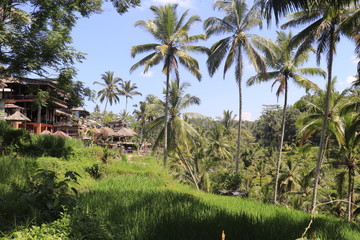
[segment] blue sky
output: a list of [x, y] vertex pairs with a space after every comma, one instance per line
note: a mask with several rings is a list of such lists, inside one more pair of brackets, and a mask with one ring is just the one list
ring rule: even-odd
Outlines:
[[[219, 12], [213, 11], [212, 1], [200, 0], [143, 0], [141, 7], [131, 10], [123, 15], [119, 15], [109, 3], [105, 3], [103, 13], [94, 15], [89, 18], [80, 19], [72, 33], [73, 39], [73, 46], [78, 50], [87, 54], [86, 59], [75, 66], [78, 70], [77, 80], [83, 81], [85, 85], [95, 90], [99, 90], [101, 86], [93, 85], [93, 81], [101, 81], [101, 75], [107, 71], [113, 71], [115, 75], [125, 80], [130, 80], [138, 85], [138, 91], [142, 92], [144, 96], [136, 96], [129, 100], [128, 111], [133, 112], [132, 105], [144, 100], [149, 93], [161, 97], [165, 79], [160, 66], [152, 68], [146, 75], [141, 68], [130, 75], [129, 68], [145, 55], [141, 55], [131, 59], [130, 52], [131, 46], [156, 42], [149, 33], [140, 28], [135, 28], [134, 23], [138, 20], [154, 19], [149, 9], [150, 5], [160, 5], [168, 3], [179, 3], [178, 11], [179, 15], [190, 8], [190, 15], [198, 14], [203, 20], [211, 16], [219, 16]], [[186, 91], [201, 98], [201, 105], [188, 108], [187, 112], [196, 112], [214, 118], [221, 116], [224, 110], [229, 110], [238, 113], [238, 90], [234, 75], [234, 69], [229, 69], [224, 81], [222, 75], [222, 68], [211, 78], [208, 74], [206, 67], [206, 56], [202, 55], [192, 54], [199, 62], [202, 75], [201, 83], [184, 69], [180, 69], [181, 81], [186, 81], [192, 84]], [[271, 91], [271, 83], [262, 84], [250, 87], [245, 86], [246, 79], [256, 73], [246, 59], [244, 75], [243, 102], [243, 120], [256, 120], [261, 114], [264, 104], [282, 104], [283, 99], [281, 96], [278, 103], [275, 94], [275, 89]], [[341, 90], [350, 86], [356, 71], [357, 60], [354, 53], [354, 44], [344, 37], [338, 47], [334, 62], [334, 76], [337, 76], [337, 89]], [[275, 40], [277, 27], [273, 25], [269, 30], [265, 24], [262, 30], [254, 29], [253, 33]], [[293, 103], [306, 93], [292, 84], [289, 89], [289, 104]], [[121, 98], [121, 102], [111, 106], [107, 109], [119, 114], [125, 107], [125, 98]], [[204, 33], [201, 22], [193, 26], [191, 34], [197, 34]], [[219, 38], [213, 37], [205, 42], [199, 42], [198, 45], [210, 46]], [[321, 78], [312, 78], [320, 87], [324, 88], [325, 80]], [[87, 102], [85, 106], [89, 111], [93, 111], [95, 103]], [[311, 60], [303, 67], [312, 67], [316, 66], [315, 60]], [[103, 110], [105, 103], [101, 104], [97, 101]], [[325, 68], [325, 61], [320, 67]], [[293, 28], [293, 32], [298, 31]]]

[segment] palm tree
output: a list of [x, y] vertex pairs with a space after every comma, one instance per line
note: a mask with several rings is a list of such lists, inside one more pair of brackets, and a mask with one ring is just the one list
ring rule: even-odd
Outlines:
[[208, 145], [205, 151], [207, 155], [212, 157], [215, 161], [225, 161], [225, 165], [226, 169], [229, 165], [228, 162], [231, 158], [232, 153], [233, 149], [227, 135], [225, 127], [223, 125], [217, 124], [206, 132], [206, 136], [208, 140]]
[[118, 77], [114, 77], [114, 72], [108, 71], [101, 75], [101, 79], [105, 82], [94, 81], [93, 85], [94, 84], [98, 84], [102, 86], [104, 86], [104, 88], [99, 91], [98, 92], [98, 97], [100, 97], [100, 101], [101, 103], [106, 99], [105, 107], [104, 112], [106, 112], [106, 110], [108, 102], [109, 102], [111, 106], [113, 103], [116, 103], [120, 101], [119, 97], [120, 91], [118, 87], [118, 84], [122, 82], [122, 79]]
[[340, 146], [340, 155], [347, 168], [348, 172], [348, 197], [347, 220], [351, 222], [352, 216], [352, 208], [354, 204], [354, 182], [355, 170], [357, 166], [356, 159], [360, 158], [359, 157], [359, 152], [358, 150], [360, 142], [360, 113], [347, 113], [342, 116], [341, 126], [335, 133], [336, 138]]
[[314, 187], [312, 203], [312, 210], [315, 211], [315, 209], [317, 198], [317, 191], [320, 174], [325, 143], [327, 125], [328, 123], [329, 104], [332, 75], [333, 58], [336, 51], [336, 44], [340, 39], [341, 34], [346, 34], [348, 31], [349, 25], [342, 25], [342, 22], [346, 22], [354, 11], [354, 7], [341, 7], [333, 5], [333, 0], [325, 0], [318, 2], [312, 2], [307, 10], [297, 12], [296, 14], [291, 15], [291, 20], [286, 23], [282, 26], [283, 28], [300, 25], [309, 24], [292, 39], [292, 44], [296, 45], [300, 44], [299, 49], [309, 48], [315, 41], [317, 45], [316, 53], [318, 65], [320, 63], [321, 55], [325, 53], [327, 60], [327, 91], [324, 109], [324, 116], [322, 128], [316, 169], [315, 174]]
[[233, 115], [233, 111], [227, 110], [225, 111], [224, 109], [223, 114], [223, 118], [221, 119], [220, 120], [221, 125], [224, 126], [225, 130], [225, 135], [230, 136], [231, 136], [231, 132], [232, 130], [236, 125], [236, 120], [235, 122], [236, 115]]
[[285, 200], [287, 206], [288, 203], [288, 193], [294, 190], [299, 186], [298, 182], [300, 181], [301, 168], [301, 164], [297, 163], [294, 162], [289, 159], [288, 159], [283, 166], [282, 172], [279, 178], [279, 192], [283, 194], [287, 194]]
[[140, 140], [139, 145], [141, 146], [143, 142], [144, 132], [145, 127], [146, 123], [150, 122], [153, 120], [152, 115], [150, 104], [147, 102], [140, 101], [139, 106], [139, 110], [135, 109], [133, 113], [135, 118], [138, 122], [140, 122], [141, 129], [140, 132]]
[[121, 88], [120, 91], [120, 95], [124, 96], [126, 97], [126, 101], [125, 112], [127, 112], [128, 97], [129, 98], [131, 98], [131, 100], [134, 95], [143, 95], [139, 92], [134, 90], [138, 88], [136, 85], [136, 83], [132, 83], [131, 85], [131, 80], [127, 81], [124, 81], [120, 83]]
[[257, 71], [265, 71], [266, 66], [263, 60], [251, 44], [250, 40], [254, 35], [246, 34], [250, 29], [254, 27], [262, 24], [262, 18], [258, 10], [258, 6], [254, 5], [250, 10], [244, 0], [232, 0], [230, 1], [216, 1], [213, 8], [220, 10], [225, 14], [225, 18], [209, 17], [204, 23], [204, 27], [208, 36], [223, 34], [228, 34], [228, 36], [214, 43], [211, 48], [211, 53], [207, 61], [207, 64], [210, 76], [213, 76], [223, 60], [225, 59], [223, 74], [224, 79], [227, 71], [234, 63], [235, 67], [235, 77], [238, 84], [239, 98], [239, 115], [237, 149], [235, 160], [235, 171], [238, 172], [241, 137], [242, 104], [242, 86], [241, 86], [243, 71], [243, 54], [246, 54], [254, 66]]
[[135, 25], [141, 27], [152, 35], [159, 43], [152, 43], [135, 46], [131, 48], [131, 56], [134, 57], [138, 54], [146, 52], [151, 52], [151, 53], [132, 66], [130, 70], [132, 72], [141, 66], [144, 66], [144, 72], [148, 71], [150, 67], [157, 65], [161, 62], [163, 62], [163, 71], [166, 76], [166, 87], [164, 124], [165, 128], [164, 135], [164, 167], [166, 167], [167, 151], [168, 151], [167, 138], [168, 102], [168, 97], [170, 74], [173, 70], [179, 87], [180, 76], [178, 62], [182, 65], [200, 81], [201, 77], [197, 60], [188, 54], [188, 51], [197, 52], [208, 52], [208, 49], [204, 47], [191, 45], [192, 44], [205, 39], [205, 35], [201, 34], [199, 35], [189, 36], [188, 32], [194, 23], [201, 21], [200, 17], [196, 15], [191, 16], [186, 22], [188, 10], [183, 13], [179, 19], [176, 12], [177, 5], [170, 5], [157, 7], [153, 6], [149, 7], [155, 16], [155, 19], [146, 21], [141, 20], [136, 22]]
[[[304, 113], [297, 119], [296, 124], [298, 126], [299, 130], [297, 134], [300, 140], [300, 144], [304, 144], [307, 140], [315, 134], [320, 132], [322, 128], [324, 114], [324, 106], [326, 98], [326, 92], [322, 90], [318, 90], [314, 95], [307, 95], [295, 103], [295, 107], [299, 107], [305, 109]], [[344, 106], [343, 104], [345, 100], [344, 97], [347, 92], [346, 90], [340, 94], [334, 91], [334, 85], [336, 81], [334, 80], [332, 81], [331, 92], [329, 102], [329, 112], [327, 118], [328, 124], [327, 124], [325, 144], [324, 152], [326, 151], [328, 142], [330, 137], [338, 130], [335, 129], [339, 128], [341, 119], [339, 115], [341, 110]]]
[[275, 179], [274, 197], [273, 200], [275, 205], [277, 202], [277, 190], [279, 178], [279, 172], [281, 164], [282, 153], [285, 131], [288, 91], [289, 80], [291, 79], [298, 85], [307, 89], [318, 89], [317, 85], [302, 75], [317, 75], [325, 77], [326, 76], [326, 72], [318, 68], [299, 68], [299, 66], [303, 65], [309, 57], [309, 53], [312, 49], [308, 48], [306, 49], [302, 49], [295, 54], [296, 49], [292, 46], [289, 45], [292, 38], [292, 33], [277, 32], [277, 36], [276, 43], [274, 43], [270, 40], [262, 38], [257, 39], [256, 44], [266, 55], [266, 62], [274, 71], [266, 73], [260, 73], [250, 78], [247, 82], [250, 86], [256, 83], [264, 82], [275, 79], [273, 84], [280, 83], [276, 93], [278, 99], [280, 94], [284, 93], [284, 101], [281, 125], [281, 134], [279, 146], [279, 151]]
[[[181, 117], [181, 111], [192, 105], [199, 105], [201, 100], [197, 97], [190, 94], [185, 94], [185, 89], [190, 85], [187, 83], [183, 83], [179, 88], [176, 82], [172, 82], [169, 91], [169, 117], [166, 128], [163, 124], [165, 116], [164, 115], [157, 118], [148, 125], [148, 131], [151, 131], [160, 129], [160, 133], [155, 141], [153, 148], [156, 149], [160, 144], [166, 131], [168, 131], [167, 145], [169, 152], [173, 152], [179, 155], [193, 179], [194, 183], [199, 190], [198, 183], [195, 177], [192, 169], [183, 154], [184, 150], [188, 156], [190, 147], [194, 147], [201, 137], [196, 130]], [[164, 109], [166, 107], [166, 103], [158, 99], [157, 104]]]

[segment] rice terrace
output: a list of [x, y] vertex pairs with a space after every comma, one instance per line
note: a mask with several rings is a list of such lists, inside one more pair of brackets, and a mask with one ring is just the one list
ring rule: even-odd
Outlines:
[[360, 0], [223, 0], [207, 1], [185, 0], [30, 0], [1, 0], [0, 5], [0, 240], [66, 239], [185, 240], [360, 240]]

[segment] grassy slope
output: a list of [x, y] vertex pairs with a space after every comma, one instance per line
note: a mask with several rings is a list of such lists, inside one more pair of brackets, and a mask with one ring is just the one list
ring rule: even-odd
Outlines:
[[[132, 158], [129, 162], [115, 161], [107, 167], [107, 177], [97, 181], [90, 178], [82, 169], [86, 166], [90, 166], [96, 162], [98, 151], [86, 149], [80, 150], [69, 160], [63, 160], [52, 158], [42, 158], [35, 160], [8, 159], [0, 158], [0, 164], [7, 167], [0, 170], [0, 195], [11, 196], [11, 186], [21, 187], [24, 181], [20, 176], [27, 176], [27, 166], [53, 169], [63, 173], [69, 170], [78, 171], [83, 177], [80, 181], [82, 192], [79, 197], [83, 212], [91, 212], [104, 223], [99, 228], [99, 233], [105, 233], [97, 239], [124, 239], [128, 240], [155, 239], [221, 239], [221, 232], [225, 230], [226, 240], [237, 239], [248, 240], [265, 239], [282, 239], [286, 240], [299, 238], [310, 220], [310, 216], [304, 213], [264, 204], [244, 199], [219, 196], [196, 191], [186, 186], [179, 184], [166, 174], [152, 158]], [[315, 220], [310, 231], [322, 239], [351, 240], [360, 239], [360, 228], [354, 224], [350, 224], [338, 219], [321, 216]], [[82, 237], [89, 239], [95, 239], [90, 230], [85, 227], [82, 232]], [[70, 220], [70, 229], [75, 227]], [[15, 184], [4, 184], [10, 182]]]
[[[226, 197], [203, 193], [193, 190], [172, 180], [151, 159], [147, 159], [138, 159], [138, 163], [116, 163], [114, 167], [118, 173], [111, 178], [98, 181], [90, 191], [81, 195], [81, 202], [109, 221], [115, 229], [112, 233], [114, 238], [120, 239], [220, 239], [223, 229], [228, 239], [295, 239], [301, 236], [310, 219], [309, 215], [301, 212], [259, 203], [254, 201], [230, 197]], [[360, 228], [356, 226], [337, 219], [321, 216], [316, 219], [310, 231], [311, 233], [316, 232], [316, 236], [322, 239], [360, 239]]]

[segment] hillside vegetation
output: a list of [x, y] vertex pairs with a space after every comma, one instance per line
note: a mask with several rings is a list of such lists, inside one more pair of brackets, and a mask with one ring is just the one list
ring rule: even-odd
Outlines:
[[[93, 148], [78, 147], [73, 150], [69, 158], [43, 157], [38, 158], [6, 156], [0, 158], [0, 194], [1, 230], [4, 234], [3, 239], [169, 239], [221, 239], [222, 230], [226, 235], [226, 239], [296, 239], [301, 237], [310, 221], [310, 215], [302, 212], [260, 203], [253, 200], [222, 196], [197, 191], [176, 181], [159, 166], [157, 159], [153, 157], [123, 156], [97, 147]], [[69, 186], [77, 189], [76, 208], [61, 212], [58, 216], [52, 215], [54, 208], [43, 208], [30, 203], [29, 196], [34, 196], [30, 178], [34, 183], [34, 175], [39, 168], [55, 172], [58, 178], [53, 182], [63, 181], [65, 172], [74, 171], [81, 176], [76, 178], [77, 184], [72, 181], [66, 182]], [[325, 216], [317, 216], [309, 229], [307, 236], [322, 239], [360, 239], [360, 227], [343, 220]], [[57, 204], [48, 199], [38, 198], [47, 206]], [[52, 210], [48, 218], [43, 217], [45, 212]], [[62, 196], [60, 192], [57, 196]]]

